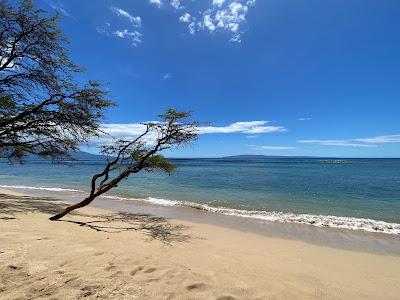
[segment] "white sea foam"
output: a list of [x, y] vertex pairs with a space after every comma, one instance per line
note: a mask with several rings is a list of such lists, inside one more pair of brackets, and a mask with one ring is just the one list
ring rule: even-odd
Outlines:
[[147, 202], [155, 205], [188, 207], [205, 211], [227, 215], [240, 217], [256, 219], [273, 222], [292, 223], [305, 224], [320, 227], [330, 227], [343, 229], [360, 230], [371, 232], [380, 232], [390, 234], [400, 234], [400, 224], [381, 221], [371, 219], [323, 215], [299, 214], [270, 211], [250, 211], [220, 207], [212, 207], [208, 205], [191, 202], [154, 198], [150, 197], [146, 199], [126, 198], [107, 196], [111, 198], [118, 198], [119, 200]]
[[361, 218], [343, 217], [324, 215], [299, 214], [278, 212], [256, 211], [248, 211], [232, 209], [220, 208], [205, 207], [205, 209], [211, 211], [228, 215], [232, 215], [241, 217], [257, 219], [268, 221], [305, 224], [321, 227], [330, 227], [343, 229], [362, 230], [370, 232], [380, 232], [390, 234], [400, 234], [400, 224]]
[[319, 160], [317, 161], [321, 163], [334, 164], [347, 164], [351, 162], [347, 160], [332, 159], [328, 159], [326, 160]]
[[180, 202], [179, 201], [171, 200], [166, 199], [149, 197], [147, 198], [127, 198], [125, 197], [113, 196], [106, 195], [101, 197], [105, 198], [122, 201], [134, 201], [139, 202], [137, 201], [143, 202], [147, 202], [153, 204], [165, 206], [175, 206], [180, 205]]
[[43, 190], [47, 191], [66, 192], [81, 192], [83, 191], [72, 189], [63, 188], [55, 187], [36, 187], [32, 186], [16, 185], [0, 185], [0, 188], [20, 189], [33, 190]]
[[180, 203], [177, 201], [172, 200], [164, 199], [149, 197], [146, 200], [149, 202], [160, 205], [167, 206], [174, 206]]
[[[103, 198], [121, 201], [126, 201], [145, 202], [155, 205], [188, 207], [213, 213], [240, 217], [249, 218], [273, 222], [291, 223], [306, 224], [319, 227], [330, 227], [342, 229], [361, 230], [372, 232], [380, 232], [390, 234], [400, 234], [400, 224], [396, 223], [390, 223], [371, 219], [323, 215], [301, 214], [289, 213], [270, 211], [251, 211], [218, 207], [213, 207], [208, 205], [185, 201], [180, 201], [158, 198], [149, 197], [144, 199], [104, 195]], [[0, 188], [22, 189], [35, 190], [41, 190], [61, 192], [84, 192], [79, 190], [54, 187], [38, 187], [19, 185], [0, 185]]]

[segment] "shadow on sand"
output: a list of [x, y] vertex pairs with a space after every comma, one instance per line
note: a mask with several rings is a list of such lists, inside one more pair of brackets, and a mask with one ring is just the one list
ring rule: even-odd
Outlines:
[[[74, 224], [99, 232], [114, 233], [118, 233], [130, 231], [139, 231], [144, 233], [151, 240], [157, 240], [167, 244], [171, 244], [175, 242], [186, 242], [192, 238], [189, 234], [185, 233], [189, 228], [187, 226], [179, 224], [174, 224], [165, 218], [147, 214], [139, 214], [119, 212], [103, 215], [86, 215], [74, 210], [64, 219], [48, 222], [64, 222]], [[23, 213], [38, 212], [51, 215], [56, 214], [69, 205], [63, 202], [50, 198], [26, 196], [17, 196], [0, 194], [0, 220], [16, 220], [16, 214]]]

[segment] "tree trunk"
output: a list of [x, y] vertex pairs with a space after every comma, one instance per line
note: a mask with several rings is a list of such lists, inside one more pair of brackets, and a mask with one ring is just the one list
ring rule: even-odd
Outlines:
[[58, 220], [66, 215], [72, 211], [79, 208], [86, 206], [92, 202], [95, 198], [94, 196], [89, 196], [82, 201], [66, 208], [66, 209], [59, 213], [49, 218], [49, 219], [53, 221]]

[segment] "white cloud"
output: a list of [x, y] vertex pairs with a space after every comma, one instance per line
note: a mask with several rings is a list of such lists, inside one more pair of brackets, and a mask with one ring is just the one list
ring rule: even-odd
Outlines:
[[207, 28], [208, 28], [209, 31], [214, 31], [216, 28], [216, 26], [215, 26], [211, 17], [211, 15], [207, 14], [206, 13], [203, 17], [203, 25]]
[[180, 22], [189, 23], [191, 20], [191, 16], [190, 14], [186, 12], [187, 13], [184, 13], [181, 17], [180, 15], [179, 20]]
[[269, 146], [265, 145], [261, 146], [255, 145], [251, 145], [251, 148], [254, 150], [289, 150], [296, 149], [296, 147], [286, 146]]
[[226, 1], [224, 0], [213, 0], [213, 5], [220, 7], [222, 6], [222, 4]]
[[188, 29], [191, 35], [194, 35], [196, 31], [195, 26], [195, 22], [191, 22], [188, 26]]
[[[146, 130], [146, 126], [142, 124], [138, 123], [132, 124], [102, 124], [101, 128], [106, 134], [99, 137], [93, 138], [90, 140], [89, 144], [94, 145], [98, 145], [100, 146], [109, 144], [113, 142], [113, 139], [131, 140], [137, 137], [141, 134]], [[150, 132], [142, 141], [152, 145], [157, 137], [155, 133]]]
[[181, 7], [180, 0], [171, 0], [170, 4], [176, 9], [182, 8]]
[[66, 17], [70, 17], [71, 16], [70, 14], [65, 8], [62, 2], [58, 1], [47, 1], [50, 7], [62, 14], [62, 15]]
[[247, 122], [236, 122], [231, 124], [227, 126], [211, 126], [199, 127], [199, 134], [222, 133], [238, 133], [255, 134], [264, 133], [281, 132], [286, 131], [286, 128], [279, 126], [270, 126], [266, 125], [270, 121], [251, 121]]
[[149, 3], [159, 8], [163, 6], [166, 3], [164, 2], [168, 2], [170, 6], [171, 6], [176, 9], [181, 9], [182, 7], [181, 2], [183, 1], [179, 0], [149, 0]]
[[64, 6], [61, 2], [58, 2], [50, 4], [50, 7], [59, 12], [65, 17], [70, 17], [71, 15], [64, 7]]
[[313, 119], [309, 117], [302, 117], [304, 118], [299, 118], [296, 120], [301, 121], [309, 121]]
[[299, 140], [296, 142], [303, 143], [312, 144], [326, 146], [333, 146], [356, 147], [376, 147], [380, 144], [391, 143], [400, 143], [400, 134], [398, 135], [385, 135], [377, 136], [366, 138], [360, 138], [340, 140]]
[[172, 75], [171, 73], [167, 73], [163, 75], [163, 79], [166, 80], [164, 79], [169, 79], [173, 76]]
[[124, 17], [129, 20], [130, 23], [135, 27], [141, 27], [141, 18], [138, 16], [133, 16], [126, 11], [120, 8], [111, 6], [113, 7], [110, 8], [116, 15]]
[[118, 37], [121, 38], [129, 38], [131, 41], [132, 45], [133, 45], [136, 47], [142, 40], [141, 41], [142, 34], [137, 31], [129, 31], [126, 29], [122, 30], [116, 30], [113, 34]]
[[328, 146], [335, 146], [354, 147], [376, 147], [376, 145], [366, 144], [359, 143], [353, 142], [350, 140], [298, 140], [299, 143], [304, 143], [317, 145]]
[[[268, 121], [250, 121], [248, 122], [236, 122], [226, 126], [202, 126], [198, 127], [198, 134], [228, 134], [232, 133], [255, 134], [279, 132], [285, 132], [286, 128], [279, 126], [267, 126]], [[115, 138], [129, 140], [134, 138], [143, 133], [146, 127], [140, 123], [129, 123], [127, 124], [102, 124], [101, 128], [107, 135], [102, 136], [91, 141], [91, 144], [95, 144], [99, 145], [103, 144], [107, 144], [111, 142], [113, 137]], [[151, 144], [156, 137], [154, 134], [150, 133], [147, 137], [145, 141]]]
[[158, 7], [161, 7], [162, 5], [162, 4], [161, 0], [149, 0], [149, 3]]
[[[185, 10], [184, 14], [179, 16], [179, 21], [185, 23], [189, 23], [188, 28], [190, 34], [194, 35], [196, 31], [205, 30], [212, 32], [218, 31], [227, 32], [231, 35], [230, 41], [241, 42], [241, 37], [244, 31], [243, 27], [246, 23], [246, 18], [249, 8], [255, 5], [256, 0], [214, 0], [203, 9], [198, 10], [198, 8], [190, 10], [190, 3], [186, 6], [182, 6], [180, 0], [169, 0], [168, 3], [176, 9]], [[150, 0], [150, 3], [155, 4], [160, 8], [163, 2]]]
[[377, 136], [366, 138], [361, 138], [355, 139], [355, 141], [367, 143], [381, 144], [382, 143], [400, 143], [400, 135], [380, 135], [382, 136]]
[[241, 38], [242, 32], [241, 27], [246, 21], [246, 16], [248, 12], [249, 7], [255, 5], [255, 1], [241, 0], [228, 1], [214, 0], [213, 3], [213, 7], [204, 13], [204, 16], [207, 16], [207, 19], [203, 18], [203, 23], [199, 23], [200, 27], [206, 27], [209, 29], [210, 22], [216, 26], [215, 30], [218, 30], [230, 32], [232, 34], [230, 40], [236, 42], [241, 42]]
[[143, 34], [137, 30], [141, 27], [142, 21], [139, 16], [133, 16], [126, 11], [120, 8], [111, 5], [110, 9], [114, 14], [121, 18], [125, 23], [125, 28], [116, 28], [116, 26], [112, 26], [111, 22], [105, 22], [105, 26], [98, 26], [96, 29], [98, 33], [107, 35], [108, 36], [114, 36], [120, 38], [129, 40], [133, 46], [137, 47], [140, 42], [141, 44]]

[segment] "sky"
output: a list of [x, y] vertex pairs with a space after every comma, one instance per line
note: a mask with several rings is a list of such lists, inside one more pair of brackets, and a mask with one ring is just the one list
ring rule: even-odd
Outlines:
[[[117, 136], [134, 136], [141, 129], [138, 123], [157, 119], [157, 115], [169, 107], [192, 111], [194, 119], [203, 123], [198, 141], [188, 147], [166, 154], [175, 157], [216, 157], [243, 154], [329, 156], [338, 157], [400, 157], [400, 17], [400, 2], [396, 0], [196, 0], [123, 0], [113, 1], [41, 0], [34, 3], [52, 13], [56, 10], [62, 15], [60, 26], [69, 39], [70, 54], [76, 63], [86, 68], [86, 72], [78, 80], [96, 79], [106, 83], [112, 97], [119, 105], [108, 111], [103, 127]], [[95, 151], [93, 147], [85, 147], [90, 151]]]

